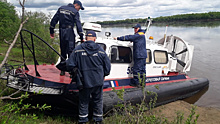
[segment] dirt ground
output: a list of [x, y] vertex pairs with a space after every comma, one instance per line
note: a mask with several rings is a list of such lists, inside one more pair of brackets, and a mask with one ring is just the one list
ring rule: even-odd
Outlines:
[[[157, 114], [156, 115], [162, 116], [167, 118], [169, 122], [170, 121], [174, 121], [174, 117], [178, 116], [177, 115], [177, 112], [180, 112], [184, 114], [184, 119], [183, 123], [187, 119], [189, 115], [191, 110], [192, 110], [192, 105], [184, 101], [177, 101], [161, 106], [160, 106], [154, 109]], [[195, 111], [195, 115], [198, 115], [199, 113], [199, 117], [197, 123], [200, 124], [220, 124], [220, 109], [213, 108], [201, 107], [197, 106]]]

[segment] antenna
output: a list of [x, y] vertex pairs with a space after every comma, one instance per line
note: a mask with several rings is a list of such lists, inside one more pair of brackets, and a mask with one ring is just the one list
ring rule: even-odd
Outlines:
[[164, 47], [166, 47], [166, 43], [167, 37], [166, 35], [168, 26], [167, 24], [166, 27], [164, 35]]
[[149, 16], [145, 23], [145, 25], [146, 25], [148, 21], [148, 25], [145, 30], [146, 32], [145, 33], [146, 37], [147, 37], [149, 30], [150, 26], [152, 23], [153, 18], [152, 20]]

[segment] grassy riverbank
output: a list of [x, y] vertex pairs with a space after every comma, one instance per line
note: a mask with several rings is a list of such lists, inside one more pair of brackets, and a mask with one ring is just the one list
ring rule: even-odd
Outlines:
[[[187, 121], [191, 116], [194, 111], [194, 115], [192, 116], [192, 120], [195, 120], [196, 116], [198, 116], [198, 120], [196, 122], [199, 124], [216, 124], [220, 123], [219, 116], [220, 118], [220, 110], [213, 108], [200, 107], [196, 106], [195, 110], [192, 110], [192, 105], [183, 101], [178, 101], [154, 108], [151, 112], [147, 111], [144, 114], [150, 118], [147, 122], [151, 124], [161, 124], [159, 123], [168, 124], [183, 124], [187, 122]], [[11, 115], [6, 115], [6, 117], [11, 116], [9, 120], [8, 119], [8, 123], [25, 124], [77, 124], [77, 118], [75, 117], [70, 116], [54, 115], [53, 116], [45, 114], [45, 113], [46, 112], [38, 110], [40, 111], [25, 112], [17, 114]], [[107, 124], [123, 123], [122, 119], [127, 119], [129, 118], [123, 115], [117, 114], [118, 115], [114, 115], [107, 117], [104, 118], [104, 123]], [[0, 101], [0, 111], [2, 111], [2, 106], [7, 102]], [[147, 121], [142, 121], [137, 124], [146, 124], [146, 122]], [[196, 124], [192, 121], [190, 121], [190, 122], [186, 124]], [[1, 120], [0, 118], [0, 123], [4, 123]], [[133, 121], [129, 123], [133, 124]], [[91, 120], [90, 124], [93, 122]], [[0, 113], [1, 117], [2, 113]], [[34, 119], [33, 117], [34, 114]]]
[[[9, 55], [8, 62], [8, 63], [13, 64], [11, 63], [16, 63], [11, 61], [11, 60], [22, 61], [23, 61], [22, 57], [22, 53], [21, 48], [17, 48], [16, 47], [12, 48], [12, 49]], [[1, 43], [3, 44], [0, 44], [0, 62], [2, 62], [4, 58], [9, 47], [9, 45], [5, 43]]]

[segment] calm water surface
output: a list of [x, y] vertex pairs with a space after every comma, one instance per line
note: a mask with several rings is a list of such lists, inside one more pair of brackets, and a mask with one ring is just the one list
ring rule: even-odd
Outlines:
[[[220, 24], [219, 26], [211, 27], [198, 27], [190, 26], [174, 27], [170, 26], [167, 31], [167, 35], [171, 35], [172, 34], [179, 37], [193, 45], [194, 45], [194, 49], [193, 60], [191, 68], [191, 71], [188, 73], [190, 77], [208, 78], [210, 82], [209, 88], [205, 91], [199, 94], [198, 95], [186, 100], [188, 102], [193, 103], [196, 105], [200, 106], [211, 107], [220, 108], [220, 55]], [[111, 32], [112, 36], [113, 37], [120, 36], [128, 34], [133, 34], [133, 29], [129, 27], [109, 27], [107, 28], [103, 28], [101, 33], [97, 34], [101, 37], [104, 37], [104, 32]], [[165, 29], [165, 27], [166, 26], [162, 27], [151, 26], [150, 31], [148, 36], [153, 36], [155, 41], [156, 41], [163, 37]]]

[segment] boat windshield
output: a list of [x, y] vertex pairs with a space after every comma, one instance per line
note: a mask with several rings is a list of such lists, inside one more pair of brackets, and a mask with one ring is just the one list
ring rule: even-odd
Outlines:
[[131, 63], [132, 61], [132, 52], [130, 47], [118, 46], [112, 46], [111, 49], [111, 58], [110, 56], [111, 63]]

